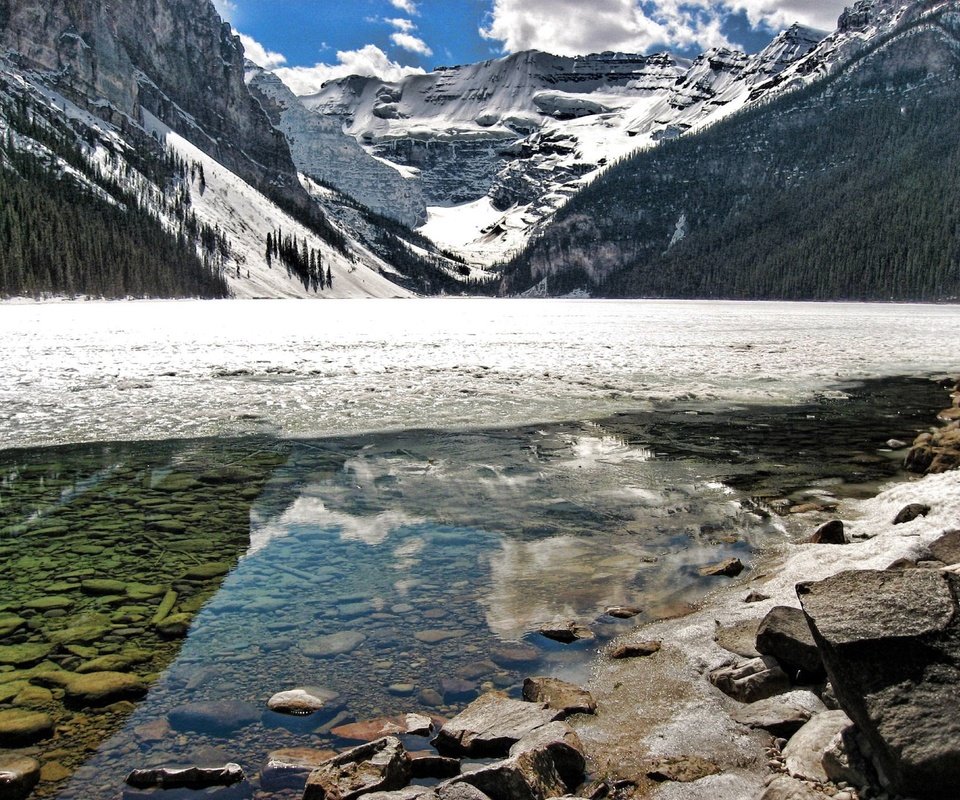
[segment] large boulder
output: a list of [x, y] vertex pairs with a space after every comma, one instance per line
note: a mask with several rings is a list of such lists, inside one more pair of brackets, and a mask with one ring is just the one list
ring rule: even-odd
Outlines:
[[823, 667], [819, 652], [803, 611], [797, 607], [777, 606], [770, 610], [759, 626], [756, 639], [756, 648], [759, 653], [775, 657], [784, 668], [793, 672], [803, 672], [810, 676], [822, 676]]
[[333, 758], [316, 768], [308, 777], [303, 800], [350, 800], [374, 792], [388, 792], [404, 788], [410, 780], [410, 764], [402, 744], [398, 738], [391, 736], [356, 747]]
[[960, 609], [956, 598], [960, 592], [960, 576], [926, 569], [888, 572], [862, 571], [842, 573], [817, 583], [800, 584], [797, 590], [838, 700], [868, 742], [874, 764], [883, 782], [892, 790], [911, 797], [938, 798], [953, 796], [960, 781], [960, 716], [957, 712], [957, 687], [960, 683]]
[[531, 702], [544, 703], [550, 708], [562, 711], [566, 715], [582, 713], [587, 714], [596, 713], [597, 705], [590, 692], [576, 685], [556, 678], [546, 677], [525, 678], [522, 689], [523, 699]]
[[569, 790], [573, 790], [583, 782], [585, 776], [586, 764], [581, 741], [575, 731], [564, 722], [553, 722], [534, 730], [511, 747], [509, 753], [512, 758], [528, 752], [545, 752], [550, 756], [557, 772]]
[[452, 779], [451, 783], [464, 783], [474, 787], [487, 796], [496, 800], [543, 800], [547, 798], [560, 797], [566, 794], [566, 786], [557, 769], [550, 753], [543, 749], [533, 749], [476, 770], [471, 771]]
[[499, 692], [492, 692], [482, 696], [469, 705], [465, 710], [443, 725], [433, 743], [439, 753], [446, 755], [480, 757], [504, 757], [513, 745], [535, 729], [564, 717], [564, 711], [549, 708], [544, 704], [514, 700]]

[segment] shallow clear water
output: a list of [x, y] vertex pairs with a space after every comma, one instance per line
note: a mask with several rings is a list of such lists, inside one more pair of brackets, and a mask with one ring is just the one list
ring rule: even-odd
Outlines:
[[[896, 472], [897, 456], [884, 450], [884, 441], [924, 428], [943, 397], [929, 381], [884, 381], [798, 406], [752, 406], [730, 411], [678, 407], [589, 421], [454, 432], [425, 430], [298, 441], [261, 438], [150, 442], [0, 452], [0, 620], [13, 614], [25, 622], [0, 643], [50, 645], [39, 664], [0, 665], [0, 713], [18, 701], [3, 688], [25, 680], [54, 689], [43, 709], [55, 716], [57, 735], [27, 750], [73, 774], [42, 785], [41, 795], [89, 800], [118, 797], [129, 769], [159, 764], [236, 760], [245, 767], [253, 790], [266, 753], [281, 747], [343, 748], [352, 742], [337, 725], [410, 711], [449, 716], [480, 692], [494, 687], [516, 694], [525, 675], [548, 674], [584, 682], [605, 643], [640, 622], [681, 613], [718, 583], [699, 576], [697, 567], [735, 554], [748, 562], [753, 551], [792, 535], [785, 522], [790, 505], [859, 494]], [[142, 701], [90, 710], [62, 703], [56, 679], [24, 670], [61, 674], [108, 654], [134, 657], [126, 671], [146, 677], [151, 691]], [[183, 730], [167, 715], [182, 704], [235, 700], [254, 710], [244, 725]], [[329, 712], [305, 719], [280, 716], [265, 709], [271, 693], [303, 685], [328, 687], [340, 696]], [[172, 614], [185, 613], [191, 624], [187, 638], [165, 637], [151, 619], [169, 591], [177, 592]], [[593, 630], [594, 638], [565, 646], [547, 639], [537, 631], [555, 620], [577, 620]], [[351, 651], [327, 658], [313, 648], [325, 635], [360, 633]], [[609, 605], [638, 605], [644, 612], [634, 620], [617, 621], [603, 613]], [[103, 578], [121, 582], [104, 588], [84, 582]]]

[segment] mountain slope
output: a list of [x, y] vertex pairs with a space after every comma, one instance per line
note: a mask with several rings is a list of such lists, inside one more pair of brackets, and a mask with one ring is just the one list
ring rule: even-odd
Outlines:
[[[477, 263], [492, 263], [522, 244], [535, 226], [596, 177], [605, 165], [655, 143], [710, 124], [777, 89], [777, 77], [824, 38], [822, 33], [794, 25], [755, 56], [716, 47], [692, 61], [662, 53], [646, 56], [612, 53], [568, 58], [532, 51], [471, 65], [441, 68], [394, 83], [356, 76], [328, 83], [318, 94], [300, 99], [330, 127], [341, 128], [374, 156], [413, 171], [431, 215], [423, 231], [443, 245], [460, 251]], [[332, 172], [329, 180], [349, 194], [356, 177]], [[314, 136], [301, 124], [296, 138]]]
[[938, 299], [960, 297], [960, 149], [956, 136], [960, 119], [960, 18], [956, 2], [903, 7], [890, 3], [861, 3], [842, 17], [838, 31], [784, 74], [784, 79], [805, 86], [698, 134], [663, 144], [613, 169], [567, 205], [527, 249], [505, 268], [502, 291], [513, 294], [534, 288], [553, 295], [578, 288], [603, 296], [744, 297], [807, 299]]

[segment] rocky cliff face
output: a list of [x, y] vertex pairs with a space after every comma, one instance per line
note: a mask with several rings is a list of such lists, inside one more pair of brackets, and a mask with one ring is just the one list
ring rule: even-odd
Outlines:
[[111, 122], [122, 125], [124, 118], [140, 122], [143, 107], [229, 168], [258, 185], [279, 192], [300, 203], [307, 203], [283, 136], [275, 130], [244, 84], [244, 60], [242, 46], [208, 0], [127, 0], [110, 4], [97, 0], [0, 0], [0, 47], [16, 56], [22, 67], [45, 71], [61, 92]]

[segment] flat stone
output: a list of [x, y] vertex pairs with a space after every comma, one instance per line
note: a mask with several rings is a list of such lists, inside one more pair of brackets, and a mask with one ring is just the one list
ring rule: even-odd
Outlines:
[[648, 657], [653, 655], [660, 651], [662, 644], [660, 641], [649, 641], [645, 642], [641, 642], [622, 644], [615, 647], [610, 651], [609, 655], [611, 659], [619, 660], [629, 658]]
[[960, 784], [960, 716], [957, 711], [956, 687], [960, 684], [960, 610], [955, 599], [960, 592], [960, 576], [945, 572], [917, 569], [900, 571], [861, 571], [842, 573], [817, 583], [800, 584], [797, 590], [821, 653], [837, 699], [869, 744], [874, 766], [891, 791], [908, 797], [939, 798], [953, 795]]
[[284, 789], [291, 789], [302, 791], [311, 772], [337, 755], [337, 751], [306, 748], [285, 748], [270, 752], [260, 771], [260, 783], [263, 790], [274, 791]]
[[45, 643], [25, 643], [21, 644], [0, 646], [0, 665], [8, 665], [16, 667], [26, 667], [37, 664], [47, 658], [53, 652], [53, 646]]
[[111, 630], [110, 625], [104, 622], [90, 621], [92, 622], [82, 622], [69, 628], [57, 631], [53, 631], [48, 634], [50, 641], [60, 645], [79, 644], [87, 644], [101, 641]]
[[4, 638], [18, 631], [22, 626], [26, 624], [26, 620], [14, 614], [0, 613], [0, 638]]
[[270, 710], [280, 713], [302, 716], [310, 715], [331, 707], [340, 698], [338, 693], [322, 687], [302, 687], [274, 694], [268, 701], [267, 705]]
[[709, 674], [709, 681], [727, 695], [741, 702], [750, 703], [784, 693], [790, 689], [790, 680], [774, 658], [767, 656], [762, 657], [715, 670]]
[[759, 626], [756, 639], [756, 648], [760, 654], [775, 657], [785, 669], [802, 671], [812, 676], [821, 676], [823, 672], [823, 664], [815, 641], [804, 613], [801, 609], [784, 606], [777, 606], [770, 610]]
[[792, 777], [822, 783], [829, 780], [823, 765], [824, 754], [836, 736], [853, 724], [844, 711], [823, 711], [810, 719], [789, 741], [783, 751], [786, 768]]
[[445, 678], [441, 680], [440, 688], [443, 701], [450, 703], [471, 700], [477, 697], [479, 693], [476, 682], [459, 678]]
[[65, 780], [73, 775], [73, 771], [66, 767], [58, 761], [49, 761], [43, 764], [40, 773], [40, 778], [43, 783], [55, 783]]
[[455, 783], [448, 781], [437, 786], [435, 790], [439, 800], [492, 800], [488, 796], [475, 787], [467, 783]]
[[428, 644], [435, 644], [454, 639], [461, 638], [466, 635], [466, 630], [427, 629], [429, 630], [418, 631], [414, 634], [414, 638], [418, 641]]
[[605, 609], [605, 614], [618, 619], [627, 619], [635, 617], [642, 613], [642, 609], [638, 607], [628, 606], [613, 606]]
[[187, 580], [207, 580], [224, 576], [230, 572], [232, 565], [226, 562], [211, 562], [192, 567], [184, 573], [183, 578]]
[[827, 710], [822, 701], [811, 692], [800, 690], [748, 704], [738, 709], [731, 715], [734, 720], [749, 727], [766, 730], [776, 737], [789, 738], [807, 723], [814, 715]]
[[6, 800], [25, 800], [40, 781], [41, 765], [33, 758], [11, 754], [0, 754], [0, 796]]
[[410, 779], [410, 764], [400, 740], [395, 737], [386, 737], [350, 750], [322, 764], [309, 775], [302, 800], [323, 800], [327, 798], [341, 800], [352, 800], [363, 795], [381, 791], [392, 791], [404, 788]]
[[132, 667], [149, 661], [153, 656], [148, 651], [136, 649], [124, 651], [120, 653], [102, 656], [83, 663], [75, 671], [79, 674], [86, 674], [94, 672], [123, 672], [128, 670]]
[[728, 625], [717, 625], [714, 634], [714, 641], [723, 649], [745, 658], [755, 658], [761, 656], [756, 647], [756, 641], [757, 633], [761, 619], [751, 619]]
[[540, 660], [541, 653], [538, 649], [528, 645], [520, 644], [498, 646], [492, 648], [489, 654], [492, 661], [501, 667], [516, 668], [522, 668], [533, 664]]
[[73, 705], [82, 706], [97, 706], [108, 705], [119, 700], [132, 699], [144, 696], [148, 690], [147, 684], [138, 676], [127, 673], [109, 672], [95, 672], [75, 676], [65, 685], [66, 700]]
[[48, 714], [34, 711], [14, 709], [0, 711], [0, 747], [19, 747], [33, 744], [54, 735], [54, 722]]
[[17, 707], [38, 709], [45, 708], [54, 702], [53, 692], [45, 687], [28, 685], [21, 690], [13, 700], [13, 705]]
[[566, 715], [577, 714], [592, 714], [596, 712], [597, 706], [596, 702], [588, 691], [571, 683], [559, 679], [547, 677], [535, 677], [525, 679], [523, 683], [522, 694], [524, 700], [537, 703], [543, 703], [549, 708], [561, 711]]
[[745, 567], [739, 558], [732, 558], [721, 562], [701, 567], [698, 571], [701, 576], [708, 577], [722, 576], [727, 577], [735, 577], [742, 573]]
[[405, 718], [401, 716], [391, 716], [356, 722], [335, 727], [331, 732], [339, 738], [355, 741], [370, 742], [389, 736], [407, 733]]
[[659, 759], [651, 764], [646, 773], [649, 778], [658, 782], [666, 782], [691, 783], [712, 775], [718, 774], [723, 770], [715, 764], [698, 756], [680, 756]]
[[240, 701], [226, 700], [222, 701], [200, 702], [180, 706], [169, 712], [168, 717], [171, 726], [174, 730], [216, 733], [229, 733], [259, 721], [261, 715], [259, 710], [251, 704]]
[[312, 641], [301, 644], [301, 651], [307, 656], [313, 658], [329, 658], [337, 655], [349, 653], [358, 648], [367, 638], [362, 632], [345, 631], [321, 636]]
[[24, 608], [38, 611], [61, 610], [65, 610], [70, 608], [75, 604], [75, 600], [69, 597], [56, 595], [44, 597], [29, 601], [24, 604]]
[[514, 700], [501, 693], [491, 692], [478, 698], [459, 714], [443, 725], [433, 743], [441, 755], [488, 757], [504, 757], [512, 745], [537, 728], [562, 717], [564, 713], [540, 704]]

